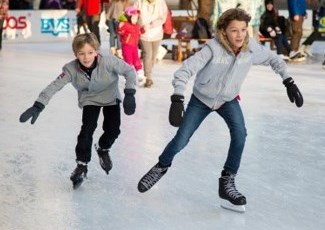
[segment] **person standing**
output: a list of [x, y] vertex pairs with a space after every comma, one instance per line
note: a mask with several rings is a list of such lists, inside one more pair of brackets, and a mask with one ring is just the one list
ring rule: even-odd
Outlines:
[[9, 4], [9, 0], [0, 0], [0, 51], [2, 48], [2, 40], [3, 28], [4, 22], [7, 16], [8, 16]]
[[[265, 5], [266, 11], [262, 14], [261, 18], [260, 31], [263, 36], [267, 38], [272, 38], [274, 41], [276, 46], [277, 54], [280, 55], [283, 60], [289, 60], [288, 56], [291, 52], [291, 48], [287, 38], [285, 34], [285, 19], [283, 16], [279, 16], [278, 14], [278, 10], [274, 7], [274, 3], [273, 0], [265, 0]], [[284, 54], [283, 52], [284, 48], [286, 52]]]
[[135, 97], [136, 76], [133, 68], [122, 60], [113, 55], [103, 56], [98, 53], [100, 46], [96, 36], [92, 33], [84, 33], [74, 37], [72, 44], [73, 51], [76, 58], [63, 66], [62, 73], [44, 89], [42, 90], [34, 104], [20, 115], [20, 122], [25, 122], [31, 118], [31, 124], [34, 124], [39, 115], [49, 102], [51, 98], [67, 84], [71, 83], [78, 93], [78, 102], [79, 106], [82, 110], [82, 123], [81, 130], [77, 139], [77, 144], [75, 148], [77, 166], [70, 176], [74, 188], [79, 187], [86, 176], [88, 170], [87, 165], [91, 158], [91, 152], [94, 132], [96, 128], [101, 109], [104, 117], [102, 128], [104, 131], [95, 147], [99, 157], [100, 166], [108, 174], [112, 167], [112, 163], [109, 154], [110, 149], [120, 133], [120, 128], [121, 118], [120, 109], [121, 95], [119, 89], [119, 76], [125, 76], [125, 84], [123, 106], [126, 115], [130, 115], [134, 114], [136, 106]]
[[[138, 184], [138, 190], [143, 193], [150, 189], [166, 174], [168, 169], [172, 164], [174, 157], [188, 144], [191, 137], [206, 117], [213, 112], [219, 114], [227, 124], [231, 138], [227, 158], [219, 179], [219, 195], [223, 202], [222, 207], [241, 212], [245, 212], [246, 198], [235, 187], [235, 177], [239, 169], [247, 134], [244, 118], [239, 102], [238, 96], [242, 85], [252, 65], [270, 65], [274, 72], [280, 75], [287, 90], [287, 94], [291, 102], [295, 102], [297, 107], [301, 107], [303, 103], [302, 95], [288, 72], [286, 63], [276, 54], [253, 39], [249, 37], [247, 30], [250, 17], [243, 9], [233, 8], [224, 12], [218, 20], [216, 38], [209, 40], [202, 49], [184, 61], [181, 67], [175, 72], [173, 81], [174, 93], [171, 97], [171, 104], [169, 112], [169, 121], [172, 126], [179, 127], [175, 136], [167, 145], [159, 157], [158, 163], [149, 170], [140, 180]], [[188, 81], [195, 76], [192, 96], [184, 114], [184, 94]]]
[[145, 31], [139, 26], [138, 22], [140, 11], [132, 6], [128, 6], [125, 10], [123, 17], [126, 18], [119, 23], [118, 33], [121, 39], [122, 51], [124, 61], [134, 67], [137, 73], [138, 80], [140, 85], [142, 85], [144, 80], [144, 75], [141, 61], [139, 55], [139, 51], [138, 47], [140, 35]]
[[143, 27], [145, 32], [141, 35], [140, 39], [143, 57], [144, 70], [144, 74], [146, 78], [144, 86], [148, 88], [153, 85], [152, 74], [152, 70], [155, 63], [159, 47], [163, 38], [163, 25], [166, 21], [168, 10], [165, 0], [135, 0], [134, 7], [140, 10], [140, 18], [139, 23], [141, 27]]
[[110, 42], [110, 48], [112, 53], [122, 59], [122, 55], [120, 39], [118, 32], [118, 28], [119, 20], [118, 22], [119, 17], [123, 14], [125, 9], [128, 5], [128, 0], [111, 0], [108, 5], [108, 8], [106, 14], [106, 22], [110, 36], [109, 40]]
[[89, 30], [95, 34], [99, 42], [100, 43], [101, 43], [100, 34], [99, 24], [100, 20], [101, 8], [101, 0], [78, 0], [76, 9], [75, 10], [77, 15], [79, 14], [83, 6], [84, 8], [86, 19], [87, 25]]
[[306, 0], [289, 0], [287, 1], [288, 5], [289, 17], [291, 22], [292, 28], [291, 48], [291, 52], [289, 55], [290, 58], [294, 60], [295, 59], [304, 60], [304, 57], [299, 50], [301, 38], [302, 38], [303, 30], [303, 24], [304, 20], [307, 16], [306, 7]]

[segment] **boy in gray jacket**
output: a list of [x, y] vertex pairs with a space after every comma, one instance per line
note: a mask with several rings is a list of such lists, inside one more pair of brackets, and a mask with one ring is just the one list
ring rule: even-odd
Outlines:
[[[235, 187], [235, 176], [240, 166], [240, 162], [246, 139], [246, 128], [241, 108], [237, 98], [242, 84], [249, 70], [252, 65], [270, 65], [274, 71], [280, 75], [286, 88], [289, 99], [299, 107], [303, 106], [303, 98], [293, 79], [289, 76], [285, 62], [277, 55], [254, 40], [249, 38], [247, 31], [250, 16], [243, 10], [237, 8], [225, 11], [218, 20], [216, 28], [216, 38], [212, 39], [198, 52], [184, 62], [180, 69], [175, 72], [173, 81], [174, 93], [171, 97], [171, 105], [169, 113], [169, 120], [172, 125], [179, 128], [175, 136], [168, 144], [160, 156], [157, 164], [139, 180], [138, 188], [139, 192], [146, 192], [167, 172], [176, 154], [182, 150], [188, 143], [191, 137], [205, 118], [212, 112], [218, 113], [224, 120], [229, 128], [231, 140], [227, 158], [219, 180], [219, 195], [223, 202], [222, 207], [241, 212], [245, 212], [246, 199]], [[192, 95], [185, 112], [183, 102], [186, 85], [191, 77], [196, 75]]]
[[91, 150], [93, 138], [93, 134], [97, 126], [97, 122], [101, 108], [104, 116], [103, 127], [104, 132], [95, 146], [99, 157], [100, 164], [104, 171], [108, 174], [112, 167], [112, 163], [109, 154], [109, 150], [120, 133], [120, 107], [121, 97], [118, 84], [120, 75], [124, 76], [126, 80], [125, 84], [123, 105], [125, 114], [132, 115], [135, 111], [136, 106], [135, 99], [136, 74], [134, 69], [122, 60], [112, 55], [106, 56], [102, 56], [98, 53], [100, 45], [96, 37], [93, 33], [79, 34], [73, 40], [72, 47], [76, 58], [63, 66], [62, 73], [42, 91], [32, 107], [26, 110], [20, 117], [20, 122], [25, 122], [31, 118], [31, 125], [35, 122], [41, 112], [55, 93], [62, 89], [66, 84], [71, 83], [78, 92], [78, 99], [79, 107], [82, 108], [82, 124], [75, 150], [76, 156], [77, 167], [72, 173], [70, 178], [73, 183], [74, 188], [80, 186], [87, 173], [87, 164], [91, 159]]

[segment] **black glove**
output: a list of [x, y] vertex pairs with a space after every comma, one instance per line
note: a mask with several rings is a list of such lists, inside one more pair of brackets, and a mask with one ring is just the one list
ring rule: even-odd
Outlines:
[[171, 98], [171, 104], [169, 112], [169, 121], [171, 125], [175, 127], [179, 127], [181, 125], [183, 118], [184, 106], [183, 101], [184, 103], [184, 96], [178, 95], [172, 95]]
[[303, 98], [301, 93], [291, 77], [289, 77], [283, 81], [283, 83], [287, 89], [287, 94], [291, 102], [296, 104], [297, 107], [301, 107], [303, 104]]
[[135, 99], [134, 95], [136, 91], [135, 89], [124, 89], [125, 96], [123, 101], [123, 105], [124, 111], [126, 115], [131, 115], [135, 113], [136, 105]]
[[26, 110], [25, 112], [21, 114], [20, 118], [20, 122], [26, 122], [29, 118], [33, 118], [31, 120], [31, 124], [34, 124], [40, 113], [44, 108], [45, 106], [41, 103], [37, 101], [35, 101], [34, 105]]

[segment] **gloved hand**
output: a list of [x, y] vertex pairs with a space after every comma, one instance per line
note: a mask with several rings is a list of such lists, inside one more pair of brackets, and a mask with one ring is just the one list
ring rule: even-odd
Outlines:
[[297, 107], [301, 107], [303, 104], [303, 98], [301, 93], [291, 77], [289, 77], [283, 81], [283, 83], [287, 89], [287, 94], [291, 102], [296, 104]]
[[135, 99], [134, 95], [136, 91], [135, 89], [124, 89], [124, 92], [125, 96], [123, 102], [124, 113], [127, 115], [131, 115], [135, 113], [136, 105]]
[[20, 118], [20, 122], [26, 122], [29, 118], [33, 118], [31, 120], [31, 124], [34, 124], [40, 113], [44, 108], [45, 106], [41, 103], [37, 101], [36, 100], [32, 107], [28, 108], [25, 112], [21, 114]]
[[175, 127], [179, 127], [181, 125], [183, 118], [184, 106], [183, 101], [184, 103], [184, 96], [180, 95], [172, 95], [171, 98], [171, 104], [169, 112], [169, 121], [171, 125]]
[[269, 32], [270, 37], [276, 37], [276, 32], [270, 27], [268, 27], [267, 30], [268, 34]]

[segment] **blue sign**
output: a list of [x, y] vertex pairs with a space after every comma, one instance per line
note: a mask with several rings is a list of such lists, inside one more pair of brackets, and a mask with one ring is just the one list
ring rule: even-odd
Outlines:
[[68, 16], [63, 18], [57, 18], [59, 19], [51, 18], [41, 19], [41, 33], [49, 33], [55, 36], [57, 36], [60, 34], [65, 33], [69, 33], [70, 29], [70, 25]]

